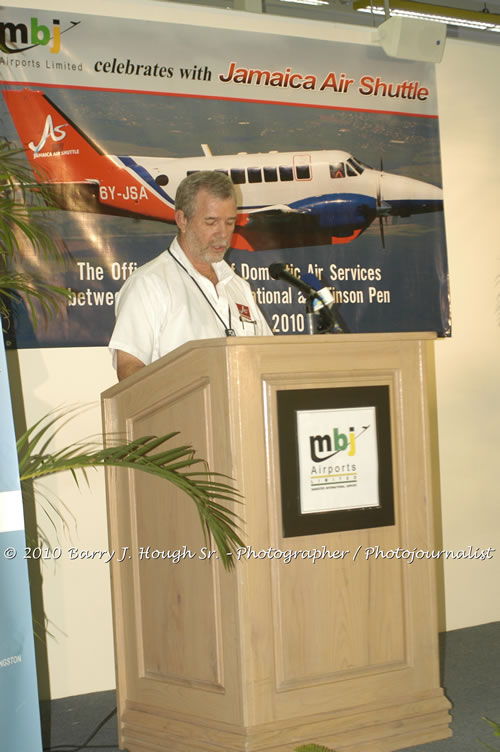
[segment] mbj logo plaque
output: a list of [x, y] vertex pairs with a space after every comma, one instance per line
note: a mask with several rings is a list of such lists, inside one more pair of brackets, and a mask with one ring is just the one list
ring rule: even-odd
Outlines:
[[375, 406], [297, 411], [297, 429], [300, 489], [300, 505], [302, 515], [326, 511], [359, 509], [379, 506], [379, 485], [376, 416]]

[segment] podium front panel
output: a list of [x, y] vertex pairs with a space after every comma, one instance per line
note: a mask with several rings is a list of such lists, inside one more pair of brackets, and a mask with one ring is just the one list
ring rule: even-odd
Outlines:
[[[188, 344], [103, 395], [106, 430], [126, 430], [129, 437], [180, 430], [179, 442], [192, 444], [213, 469], [233, 477], [245, 500], [240, 510], [245, 547], [236, 553], [233, 573], [224, 572], [211, 543], [206, 548], [193, 503], [166, 485], [132, 473], [108, 473], [110, 541], [115, 551], [130, 545], [130, 559], [112, 569], [121, 745], [133, 752], [210, 750], [284, 752], [311, 741], [350, 752], [387, 752], [449, 735], [449, 705], [439, 684], [434, 560], [429, 555], [409, 560], [410, 552], [433, 550], [430, 430], [426, 375], [431, 335], [340, 335], [320, 337], [233, 338]], [[283, 528], [282, 485], [287, 466], [280, 457], [278, 394], [352, 389], [376, 393], [379, 386], [388, 394], [393, 515], [387, 524], [372, 527], [361, 513], [358, 527], [291, 536]], [[297, 474], [296, 457], [290, 457], [289, 473]]]

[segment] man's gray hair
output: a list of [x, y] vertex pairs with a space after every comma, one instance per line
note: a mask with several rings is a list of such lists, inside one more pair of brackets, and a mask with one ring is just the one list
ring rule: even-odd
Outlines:
[[230, 178], [224, 173], [215, 171], [203, 170], [191, 174], [184, 178], [179, 185], [176, 193], [175, 202], [175, 209], [183, 211], [186, 218], [190, 219], [194, 216], [196, 196], [201, 189], [206, 190], [211, 195], [223, 200], [231, 198], [237, 203], [234, 186]]

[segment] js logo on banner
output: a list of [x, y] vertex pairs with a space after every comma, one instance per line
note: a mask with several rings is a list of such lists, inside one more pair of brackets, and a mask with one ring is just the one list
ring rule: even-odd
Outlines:
[[32, 140], [29, 144], [29, 147], [36, 155], [45, 145], [49, 136], [51, 137], [52, 141], [56, 142], [65, 139], [66, 133], [63, 129], [68, 127], [68, 123], [57, 126], [54, 127], [51, 115], [48, 115], [46, 119], [43, 132], [39, 142], [36, 146]]
[[52, 30], [49, 26], [40, 23], [36, 17], [31, 17], [29, 26], [23, 23], [4, 22], [0, 24], [0, 46], [2, 51], [10, 54], [27, 51], [38, 46], [48, 46], [49, 51], [53, 54], [59, 53], [61, 45], [60, 42], [61, 34], [77, 26], [80, 22], [70, 22], [70, 26], [65, 29], [61, 30], [59, 19], [53, 19], [52, 24]]

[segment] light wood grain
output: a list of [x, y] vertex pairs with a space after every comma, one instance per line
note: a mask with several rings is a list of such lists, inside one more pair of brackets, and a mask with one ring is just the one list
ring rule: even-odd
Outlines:
[[[366, 548], [379, 546], [384, 552], [401, 548], [433, 549], [430, 438], [425, 377], [431, 334], [375, 335], [311, 337], [241, 338], [190, 343], [103, 394], [104, 430], [126, 432], [129, 438], [176, 429], [219, 471], [234, 477], [245, 497], [243, 539], [255, 549], [350, 551], [344, 559], [296, 560], [287, 564], [269, 557], [240, 560], [233, 574], [226, 574], [217, 560], [139, 559], [140, 549], [201, 553], [204, 544], [192, 503], [158, 481], [132, 473], [111, 471], [107, 475], [110, 547], [118, 552], [128, 545], [131, 558], [111, 566], [121, 745], [131, 752], [168, 751], [290, 752], [297, 744], [312, 741], [347, 751], [386, 752], [449, 735], [449, 705], [439, 685], [434, 563], [429, 558], [410, 564], [405, 560], [365, 558]], [[388, 385], [390, 397], [396, 523], [392, 526], [284, 539], [282, 533], [276, 395], [280, 389], [317, 389], [349, 385]], [[360, 546], [362, 554], [354, 562], [352, 554]]]

